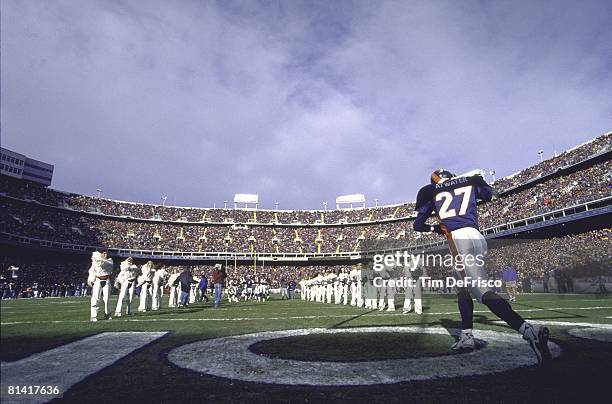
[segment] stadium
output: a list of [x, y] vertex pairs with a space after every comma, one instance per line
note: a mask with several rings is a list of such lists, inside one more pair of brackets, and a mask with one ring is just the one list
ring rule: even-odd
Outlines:
[[[510, 28], [525, 22], [540, 34], [539, 19], [511, 13], [499, 4], [466, 6], [379, 3], [380, 7], [352, 2], [282, 4], [263, 2], [143, 5], [123, 1], [82, 5], [35, 1], [2, 3], [2, 138], [0, 176], [0, 396], [2, 403], [104, 402], [566, 402], [606, 400], [612, 355], [612, 132], [596, 105], [609, 104], [608, 83], [596, 58], [563, 33], [572, 59], [559, 74], [548, 60], [542, 66], [524, 65], [522, 59], [540, 61], [531, 47], [555, 54], [549, 38], [531, 43]], [[610, 37], [591, 30], [605, 13], [586, 12], [583, 36]], [[492, 69], [502, 72], [482, 87], [476, 78], [481, 62], [483, 82]], [[486, 31], [467, 29], [482, 18], [496, 22]], [[233, 199], [207, 205], [198, 201], [232, 193]], [[505, 85], [506, 75], [528, 89], [518, 93]], [[535, 13], [554, 26], [557, 20], [537, 5]], [[433, 74], [449, 56], [454, 70]], [[449, 26], [449, 35], [421, 25]], [[402, 40], [405, 30], [424, 35]], [[334, 194], [336, 204], [316, 203]], [[555, 99], [554, 109], [539, 97]]]

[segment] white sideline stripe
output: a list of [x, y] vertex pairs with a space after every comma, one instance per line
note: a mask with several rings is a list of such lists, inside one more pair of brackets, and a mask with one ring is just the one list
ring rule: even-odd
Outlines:
[[[359, 315], [354, 313], [353, 314], [335, 315], [318, 315], [296, 316], [270, 317], [247, 317], [225, 318], [135, 318], [131, 319], [125, 318], [117, 319], [112, 321], [125, 322], [152, 322], [175, 321], [246, 321], [275, 320], [310, 319], [337, 318], [350, 318]], [[3, 322], [0, 325], [38, 324], [48, 323], [49, 324], [76, 323], [89, 323], [89, 320], [46, 320], [42, 321], [25, 321]], [[534, 309], [518, 309], [517, 312], [536, 312], [567, 309], [570, 310], [591, 310], [612, 309], [612, 306], [601, 306], [599, 307], [585, 307]], [[404, 314], [398, 313], [376, 312], [378, 313], [367, 313], [360, 316], [361, 317], [390, 316], [407, 316]], [[460, 314], [457, 310], [450, 312], [423, 312], [427, 315], [445, 315]], [[489, 313], [489, 310], [474, 310], [474, 313]], [[567, 323], [575, 325], [580, 323]], [[555, 322], [545, 322], [551, 324]]]
[[[13, 362], [1, 362], [2, 390], [0, 394], [2, 403], [34, 402], [39, 403], [46, 402], [56, 397], [60, 397], [74, 385], [88, 376], [97, 372], [107, 367], [136, 350], [164, 336], [168, 332], [105, 332], [92, 336]], [[25, 386], [59, 386], [59, 395], [8, 395], [8, 386]]]

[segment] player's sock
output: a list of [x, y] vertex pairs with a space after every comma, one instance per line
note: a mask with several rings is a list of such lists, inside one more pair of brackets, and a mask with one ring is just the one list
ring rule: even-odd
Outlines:
[[523, 318], [513, 310], [510, 304], [503, 298], [492, 291], [487, 291], [482, 298], [482, 303], [488, 307], [492, 312], [514, 329], [518, 331], [522, 324], [525, 322]]
[[458, 292], [458, 305], [461, 317], [462, 323], [462, 329], [464, 330], [473, 328], [473, 307], [474, 307], [472, 298], [468, 291], [463, 290]]

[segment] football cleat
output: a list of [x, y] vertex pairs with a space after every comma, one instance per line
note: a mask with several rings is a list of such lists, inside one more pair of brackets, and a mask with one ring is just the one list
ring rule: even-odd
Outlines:
[[92, 322], [97, 322], [98, 321], [97, 318], [93, 317], [89, 320]]
[[439, 169], [434, 171], [431, 175], [431, 182], [432, 184], [436, 184], [441, 183], [447, 180], [455, 177], [456, 176], [452, 173], [446, 170], [442, 169]]
[[123, 315], [120, 313], [115, 313], [115, 317], [120, 317]]
[[475, 343], [474, 338], [472, 333], [462, 333], [458, 341], [454, 343], [451, 347], [452, 351], [458, 352], [473, 351], [475, 348]]
[[548, 347], [549, 333], [549, 329], [543, 326], [533, 325], [526, 323], [520, 328], [523, 328], [522, 334], [524, 339], [528, 341], [532, 350], [534, 351], [539, 365], [545, 365], [552, 361], [552, 356]]

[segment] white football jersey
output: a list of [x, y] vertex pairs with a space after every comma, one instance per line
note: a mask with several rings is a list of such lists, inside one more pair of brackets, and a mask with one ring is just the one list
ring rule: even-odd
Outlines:
[[92, 276], [97, 277], [110, 276], [112, 272], [113, 268], [113, 262], [112, 258], [103, 259], [99, 252], [95, 251], [92, 255], [92, 263], [89, 271]]

